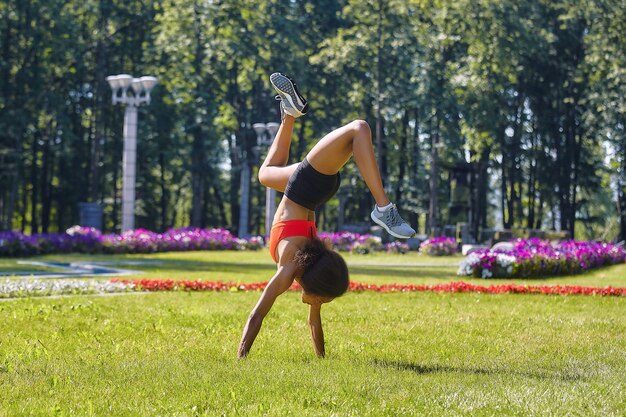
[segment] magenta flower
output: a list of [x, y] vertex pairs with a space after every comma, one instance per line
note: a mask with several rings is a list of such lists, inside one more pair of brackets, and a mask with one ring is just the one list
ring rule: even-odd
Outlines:
[[420, 251], [431, 256], [447, 256], [455, 254], [458, 250], [458, 245], [456, 239], [449, 237], [445, 237], [436, 237], [428, 239], [420, 244]]

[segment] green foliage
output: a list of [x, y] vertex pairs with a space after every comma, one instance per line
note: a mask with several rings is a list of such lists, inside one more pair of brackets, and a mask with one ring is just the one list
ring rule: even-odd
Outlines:
[[[310, 101], [310, 112], [295, 129], [290, 162], [300, 161], [308, 149], [328, 131], [358, 117], [370, 122], [384, 180], [390, 195], [416, 223], [434, 206], [439, 225], [448, 222], [448, 167], [462, 161], [474, 163], [473, 230], [486, 226], [557, 228], [587, 235], [626, 236], [626, 150], [624, 137], [626, 45], [624, 2], [571, 0], [516, 2], [509, 0], [451, 1], [447, 0], [199, 1], [39, 0], [27, 2], [0, 0], [0, 228], [33, 231], [62, 230], [77, 222], [77, 202], [96, 201], [104, 204], [106, 231], [119, 229], [121, 183], [122, 109], [111, 106], [105, 76], [122, 72], [155, 75], [160, 80], [151, 105], [140, 111], [136, 226], [156, 230], [186, 225], [238, 227], [241, 159], [254, 151], [252, 123], [278, 121], [278, 109], [267, 79], [276, 70], [292, 74]], [[347, 166], [345, 178], [352, 184], [345, 209], [345, 223], [367, 222], [370, 197], [353, 165]], [[251, 232], [262, 233], [264, 195], [253, 166]], [[606, 216], [619, 219], [619, 234], [603, 234]], [[328, 230], [336, 226], [336, 201], [328, 206]]]

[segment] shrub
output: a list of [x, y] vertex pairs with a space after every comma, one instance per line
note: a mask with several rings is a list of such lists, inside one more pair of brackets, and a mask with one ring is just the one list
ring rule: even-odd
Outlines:
[[548, 241], [532, 238], [534, 239], [515, 239], [512, 250], [482, 250], [468, 255], [461, 263], [458, 271], [458, 275], [486, 278], [525, 278], [577, 274], [593, 268], [619, 263], [626, 262], [626, 251], [622, 248], [609, 243], [572, 241], [568, 241], [553, 245]]
[[447, 237], [436, 237], [428, 239], [420, 244], [420, 251], [430, 256], [447, 256], [455, 254], [458, 249], [457, 241], [453, 238]]
[[119, 235], [115, 234], [102, 235], [97, 229], [75, 226], [68, 229], [65, 233], [25, 235], [17, 231], [7, 232], [0, 232], [0, 256], [6, 257], [27, 256], [40, 254], [77, 252], [84, 253], [147, 253], [169, 251], [208, 250], [255, 250], [264, 246], [263, 239], [259, 237], [253, 237], [246, 239], [239, 239], [232, 236], [227, 229], [208, 229], [186, 228], [171, 229], [161, 234], [142, 229], [137, 229], [125, 232]]

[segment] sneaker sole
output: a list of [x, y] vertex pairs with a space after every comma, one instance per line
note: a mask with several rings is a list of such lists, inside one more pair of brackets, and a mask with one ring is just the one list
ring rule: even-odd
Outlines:
[[405, 235], [401, 235], [396, 233], [389, 229], [387, 225], [381, 220], [376, 217], [372, 212], [370, 216], [373, 221], [377, 224], [384, 228], [389, 234], [397, 238], [404, 239], [408, 239], [414, 236], [417, 233], [413, 233], [413, 234], [409, 236]]
[[[273, 86], [278, 93], [288, 101], [293, 109], [297, 111], [301, 115], [305, 115], [308, 104], [302, 96], [298, 94], [294, 85], [286, 76], [280, 73], [273, 73], [270, 77], [270, 81]], [[294, 102], [294, 96], [301, 100], [304, 103], [301, 105]], [[301, 106], [302, 110], [299, 109]]]

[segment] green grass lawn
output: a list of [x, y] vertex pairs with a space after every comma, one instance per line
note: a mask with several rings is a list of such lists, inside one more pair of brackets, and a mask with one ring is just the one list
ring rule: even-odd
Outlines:
[[[211, 415], [273, 416], [532, 415], [625, 415], [626, 405], [626, 297], [409, 293], [350, 293], [322, 308], [328, 357], [322, 361], [314, 357], [306, 323], [307, 308], [299, 300], [299, 294], [288, 293], [278, 299], [265, 323], [249, 357], [241, 362], [234, 358], [245, 321], [260, 293], [196, 293], [174, 292], [109, 296], [78, 296], [0, 301], [0, 416], [29, 415]], [[36, 260], [161, 261], [131, 268], [147, 270], [141, 277], [255, 282], [269, 279], [274, 269], [266, 252], [190, 252], [124, 256], [97, 256], [72, 255], [40, 257]], [[456, 264], [461, 257], [439, 259], [410, 255], [346, 256], [351, 267], [352, 280], [364, 282], [436, 283], [461, 280], [454, 266], [421, 267], [414, 264]], [[533, 280], [529, 283], [626, 286], [626, 265], [619, 265], [579, 276]], [[462, 279], [487, 285], [498, 281]]]
[[[575, 285], [604, 287], [609, 286], [626, 287], [626, 264], [598, 269], [581, 275], [535, 279], [492, 279], [488, 280], [457, 276], [458, 263], [464, 258], [460, 255], [448, 257], [430, 257], [415, 253], [401, 255], [385, 254], [355, 255], [342, 253], [350, 268], [351, 280], [368, 283], [399, 283], [432, 284], [454, 281], [462, 281], [483, 285], [510, 283], [537, 285]], [[82, 254], [62, 255], [55, 255], [27, 258], [29, 260], [69, 262], [75, 261], [116, 262], [118, 267], [146, 271], [135, 278], [206, 280], [217, 280], [239, 282], [257, 282], [270, 280], [276, 269], [266, 249], [254, 252], [219, 251], [173, 252], [133, 255], [86, 255]], [[5, 259], [0, 261], [0, 268], [9, 266], [17, 260]], [[144, 265], [134, 265], [138, 261], [149, 261]]]

